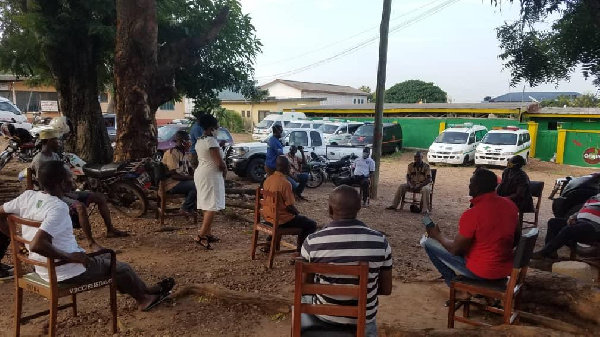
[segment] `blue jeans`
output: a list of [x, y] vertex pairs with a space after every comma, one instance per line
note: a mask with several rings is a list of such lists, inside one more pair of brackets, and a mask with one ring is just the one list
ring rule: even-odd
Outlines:
[[290, 176], [286, 176], [286, 178], [290, 183], [292, 186], [293, 191], [298, 195], [301, 195], [305, 188], [308, 180], [310, 176], [306, 173], [300, 173], [295, 176], [296, 180]]
[[466, 266], [466, 260], [461, 256], [453, 255], [449, 252], [435, 239], [427, 238], [423, 244], [424, 248], [432, 263], [441, 274], [448, 286], [450, 286], [451, 281], [459, 274], [471, 279], [484, 280], [471, 272]]
[[[366, 323], [365, 330], [365, 337], [378, 337], [377, 330], [376, 317], [372, 322]], [[311, 304], [313, 303], [313, 295], [303, 295], [301, 301], [302, 303]], [[302, 324], [302, 322], [308, 319], [308, 314], [301, 313], [301, 318], [301, 326], [305, 326], [308, 324]]]
[[182, 210], [192, 212], [196, 210], [196, 206], [197, 194], [196, 188], [194, 180], [187, 180], [185, 181], [181, 181], [170, 190], [166, 193], [173, 194], [181, 194], [186, 195], [185, 201], [182, 205]]

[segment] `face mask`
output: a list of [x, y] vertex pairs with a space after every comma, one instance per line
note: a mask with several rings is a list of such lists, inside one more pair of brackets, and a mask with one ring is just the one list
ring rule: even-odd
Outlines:
[[370, 156], [368, 154], [363, 154], [363, 159], [366, 159]]

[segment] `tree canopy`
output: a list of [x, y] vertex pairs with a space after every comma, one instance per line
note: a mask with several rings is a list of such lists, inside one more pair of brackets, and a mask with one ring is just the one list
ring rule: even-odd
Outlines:
[[[504, 62], [506, 68], [510, 70], [513, 85], [523, 81], [527, 82], [531, 87], [543, 83], [556, 83], [561, 80], [569, 80], [572, 73], [580, 65], [584, 78], [591, 78], [596, 86], [600, 86], [600, 1], [596, 0], [520, 0], [521, 7], [520, 20], [513, 22], [508, 22], [497, 29], [497, 36], [503, 51], [499, 56]], [[559, 16], [548, 29], [547, 24], [555, 16]], [[493, 0], [497, 5], [500, 0]]]
[[419, 80], [408, 80], [394, 85], [385, 91], [385, 103], [447, 103], [447, 93], [433, 83], [431, 82], [426, 82]]
[[560, 96], [553, 100], [545, 100], [540, 103], [544, 107], [570, 107], [593, 108], [600, 107], [600, 99], [596, 96], [592, 94], [584, 94], [578, 97], [574, 98], [564, 96]]

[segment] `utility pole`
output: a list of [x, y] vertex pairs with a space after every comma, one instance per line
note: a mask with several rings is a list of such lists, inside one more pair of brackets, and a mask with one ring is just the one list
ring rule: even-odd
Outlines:
[[380, 35], [379, 56], [377, 76], [375, 112], [375, 124], [373, 150], [372, 157], [376, 164], [376, 170], [373, 177], [373, 184], [371, 194], [372, 198], [377, 198], [378, 185], [379, 179], [380, 163], [382, 144], [382, 130], [384, 95], [385, 91], [386, 71], [387, 59], [388, 41], [389, 25], [391, 9], [391, 0], [384, 0], [383, 7], [382, 18], [380, 28]]

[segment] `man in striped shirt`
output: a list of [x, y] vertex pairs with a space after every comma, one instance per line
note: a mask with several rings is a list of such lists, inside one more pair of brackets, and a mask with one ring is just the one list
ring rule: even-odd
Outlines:
[[[356, 265], [360, 262], [365, 261], [369, 263], [369, 274], [367, 296], [366, 321], [366, 336], [377, 336], [377, 328], [375, 319], [378, 306], [378, 295], [390, 295], [392, 290], [392, 261], [390, 245], [384, 235], [379, 232], [368, 227], [356, 218], [361, 206], [361, 199], [359, 193], [352, 187], [345, 185], [340, 185], [329, 195], [329, 215], [334, 220], [321, 230], [308, 236], [302, 247], [301, 254], [305, 261], [315, 263], [325, 263], [349, 265]], [[317, 304], [357, 305], [357, 299], [341, 296], [334, 296], [316, 295], [312, 300]], [[313, 282], [323, 284], [358, 284], [358, 279], [350, 276], [346, 277], [316, 274]], [[344, 325], [356, 325], [356, 318], [338, 317], [319, 315], [319, 319], [328, 323]]]
[[594, 243], [600, 241], [600, 193], [586, 201], [586, 202], [578, 213], [571, 215], [568, 219], [560, 218], [554, 218], [548, 221], [548, 229], [545, 241], [545, 246], [539, 251], [535, 253], [532, 258], [537, 259], [546, 258], [558, 258], [557, 250], [566, 245], [572, 246], [578, 242], [585, 243]]

